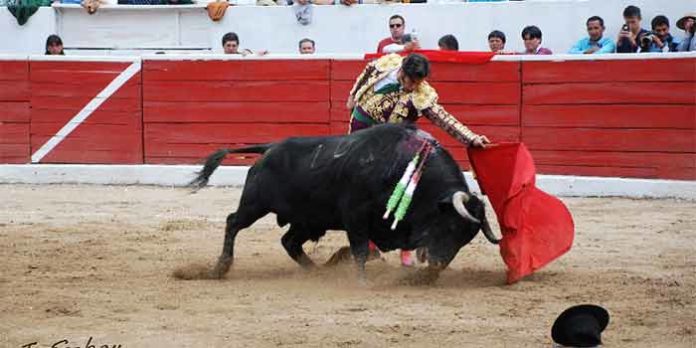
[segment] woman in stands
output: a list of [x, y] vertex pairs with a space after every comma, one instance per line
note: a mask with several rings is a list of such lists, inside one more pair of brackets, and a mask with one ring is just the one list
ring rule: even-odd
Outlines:
[[64, 55], [63, 44], [61, 38], [57, 35], [53, 34], [48, 37], [46, 43], [46, 48], [45, 55]]

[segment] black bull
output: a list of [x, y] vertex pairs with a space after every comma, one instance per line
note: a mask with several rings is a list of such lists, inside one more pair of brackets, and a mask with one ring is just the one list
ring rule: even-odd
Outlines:
[[[276, 214], [279, 227], [290, 223], [290, 228], [282, 237], [282, 244], [291, 258], [306, 269], [315, 265], [304, 252], [302, 246], [307, 240], [317, 241], [329, 230], [343, 230], [347, 232], [351, 252], [358, 266], [360, 278], [364, 278], [364, 267], [369, 254], [367, 241], [371, 240], [382, 250], [426, 248], [429, 267], [421, 271], [428, 275], [424, 280], [431, 281], [448, 265], [462, 247], [471, 241], [481, 228], [489, 241], [497, 243], [486, 219], [484, 203], [476, 196], [471, 194], [459, 167], [448, 152], [440, 146], [427, 134], [411, 126], [383, 125], [342, 136], [290, 138], [278, 143], [222, 150], [212, 154], [191, 184], [200, 188], [206, 185], [212, 173], [228, 153], [257, 153], [263, 155], [249, 170], [237, 212], [228, 215], [223, 251], [210, 276], [221, 279], [232, 265], [235, 239], [238, 232], [271, 212]], [[383, 220], [386, 204], [394, 188], [424, 138], [434, 145], [428, 158], [408, 212], [395, 230], [390, 230], [391, 220]]]

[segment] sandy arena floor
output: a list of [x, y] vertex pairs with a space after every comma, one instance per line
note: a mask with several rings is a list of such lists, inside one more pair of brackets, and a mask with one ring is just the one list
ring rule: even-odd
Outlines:
[[[386, 262], [376, 261], [368, 264], [369, 287], [358, 285], [352, 266], [304, 272], [285, 253], [279, 241], [282, 233], [270, 216], [238, 235], [235, 264], [225, 280], [180, 281], [170, 276], [176, 268], [194, 263], [213, 263], [221, 250], [225, 216], [236, 207], [241, 190], [229, 188], [208, 188], [193, 196], [182, 188], [56, 185], [50, 186], [0, 185], [0, 347], [17, 347], [38, 341], [34, 347], [85, 347], [89, 341], [94, 346], [119, 344], [123, 347], [416, 347], [457, 346], [488, 347], [551, 346], [550, 327], [558, 313], [571, 305], [590, 302], [606, 307], [612, 319], [603, 336], [606, 347], [696, 347], [696, 202], [669, 200], [564, 198], [576, 220], [576, 241], [571, 252], [521, 283], [505, 286], [504, 266], [496, 248], [480, 235], [462, 251], [436, 284], [425, 288], [399, 285], [397, 280], [409, 271], [399, 267], [397, 253], [388, 253]], [[317, 245], [309, 243], [304, 247], [316, 261], [324, 261], [335, 249], [347, 243], [343, 232], [330, 233]]]

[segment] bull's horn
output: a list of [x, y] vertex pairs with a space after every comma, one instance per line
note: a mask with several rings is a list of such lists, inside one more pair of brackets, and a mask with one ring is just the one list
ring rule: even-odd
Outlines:
[[456, 211], [464, 218], [473, 222], [478, 223], [482, 223], [478, 219], [472, 216], [468, 211], [464, 205], [464, 203], [468, 202], [470, 198], [469, 193], [458, 191], [453, 194], [452, 199], [452, 203]]
[[493, 233], [487, 218], [486, 217], [484, 212], [484, 215], [481, 228], [484, 235], [488, 241], [494, 244], [499, 244], [500, 240], [496, 238], [496, 237]]

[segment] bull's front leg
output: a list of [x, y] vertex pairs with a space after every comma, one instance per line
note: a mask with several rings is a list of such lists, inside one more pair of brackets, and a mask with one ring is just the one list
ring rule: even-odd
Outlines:
[[366, 275], [365, 266], [367, 260], [370, 252], [368, 245], [369, 241], [366, 234], [358, 233], [352, 233], [349, 230], [348, 237], [352, 254], [357, 267], [358, 275], [358, 279], [360, 283], [365, 284], [367, 283], [367, 279]]

